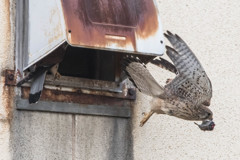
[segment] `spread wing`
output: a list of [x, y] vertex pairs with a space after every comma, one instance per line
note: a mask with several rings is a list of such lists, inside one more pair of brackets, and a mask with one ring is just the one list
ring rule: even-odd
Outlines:
[[131, 56], [127, 56], [129, 57], [124, 58], [123, 65], [125, 73], [126, 72], [130, 79], [139, 90], [141, 92], [150, 96], [160, 96], [164, 91], [163, 87], [160, 86], [153, 77], [147, 69], [145, 65], [136, 57]]
[[183, 40], [177, 35], [173, 35], [171, 32], [167, 31], [167, 34], [164, 34], [167, 39], [169, 40], [173, 47], [173, 48], [166, 46], [167, 52], [167, 54], [174, 64], [177, 70], [178, 74], [170, 83], [165, 86], [166, 91], [173, 95], [175, 95], [181, 98], [186, 99], [191, 102], [195, 104], [208, 104], [205, 102], [210, 102], [210, 100], [212, 96], [212, 88], [211, 83], [209, 79], [199, 61], [191, 50]]

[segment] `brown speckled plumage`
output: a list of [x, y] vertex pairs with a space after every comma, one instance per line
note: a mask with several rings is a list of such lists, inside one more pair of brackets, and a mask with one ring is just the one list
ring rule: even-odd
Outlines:
[[130, 56], [125, 59], [125, 70], [132, 80], [138, 89], [143, 93], [149, 95], [153, 97], [151, 109], [150, 113], [146, 113], [143, 119], [140, 124], [141, 127], [150, 118], [153, 113], [162, 114], [166, 114], [187, 120], [198, 120], [202, 121], [207, 120], [212, 120], [212, 111], [208, 108], [212, 95], [212, 87], [211, 83], [202, 66], [194, 54], [183, 40], [177, 35], [173, 35], [171, 32], [167, 31], [164, 35], [170, 42], [173, 48], [166, 46], [166, 52], [169, 57], [174, 65], [167, 61], [162, 59], [158, 60], [152, 61], [152, 63], [168, 70], [177, 74], [175, 78], [171, 80], [163, 87], [158, 84], [151, 75], [145, 66], [134, 57]]

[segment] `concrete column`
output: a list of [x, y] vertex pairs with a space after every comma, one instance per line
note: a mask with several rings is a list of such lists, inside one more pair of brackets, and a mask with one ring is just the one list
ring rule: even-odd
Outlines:
[[0, 150], [1, 154], [0, 159], [5, 159], [3, 160], [11, 159], [10, 148], [10, 125], [12, 118], [13, 99], [14, 97], [14, 89], [13, 87], [5, 86], [5, 82], [4, 73], [5, 69], [14, 69], [14, 28], [13, 24], [14, 16], [13, 18], [14, 12], [14, 4], [9, 0], [3, 0], [1, 1], [0, 2], [0, 70], [1, 74], [0, 83], [0, 134]]

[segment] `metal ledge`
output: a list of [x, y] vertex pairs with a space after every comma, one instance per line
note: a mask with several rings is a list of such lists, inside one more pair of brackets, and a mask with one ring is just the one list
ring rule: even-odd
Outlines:
[[[136, 91], [135, 87], [132, 86], [132, 83], [127, 80], [123, 82], [118, 86], [116, 82], [113, 82], [105, 81], [88, 79], [75, 77], [61, 76], [61, 78], [60, 79], [56, 79], [51, 75], [47, 75], [45, 81], [44, 86], [44, 90], [48, 89], [53, 91], [52, 92], [58, 91], [56, 92], [64, 92], [64, 91], [76, 93], [82, 93], [92, 95], [98, 95], [111, 97], [124, 99], [128, 99], [135, 100], [136, 98]], [[21, 88], [25, 88], [30, 87], [30, 83], [24, 83]]]
[[76, 77], [65, 76], [61, 76], [60, 79], [53, 79], [55, 78], [51, 75], [47, 75], [46, 77], [45, 84], [55, 86], [59, 86], [70, 87], [88, 89], [106, 91], [121, 93], [123, 88], [123, 84], [119, 84], [115, 82], [106, 81], [100, 80], [89, 79]]
[[97, 105], [91, 105], [72, 103], [59, 102], [43, 101], [39, 101], [38, 103], [34, 104], [29, 104], [28, 100], [27, 99], [23, 99], [19, 97], [18, 99], [17, 97], [17, 109], [20, 110], [35, 111], [50, 112], [61, 113], [78, 114], [91, 115], [108, 116], [113, 117], [130, 118], [131, 116], [131, 109], [130, 104], [122, 106], [117, 106]]

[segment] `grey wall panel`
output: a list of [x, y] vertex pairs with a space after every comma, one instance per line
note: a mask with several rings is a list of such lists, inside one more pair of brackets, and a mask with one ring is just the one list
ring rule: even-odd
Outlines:
[[76, 116], [76, 128], [75, 133], [76, 139], [74, 149], [75, 147], [75, 151], [76, 159], [81, 159], [102, 160], [132, 160], [132, 150], [131, 127], [131, 119], [119, 118], [104, 117], [90, 116]]
[[13, 159], [22, 160], [38, 160], [49, 159], [47, 160], [56, 159], [62, 159], [60, 160], [68, 159], [72, 159], [72, 115], [47, 113], [35, 112], [15, 111], [12, 127], [11, 141], [12, 140]]

